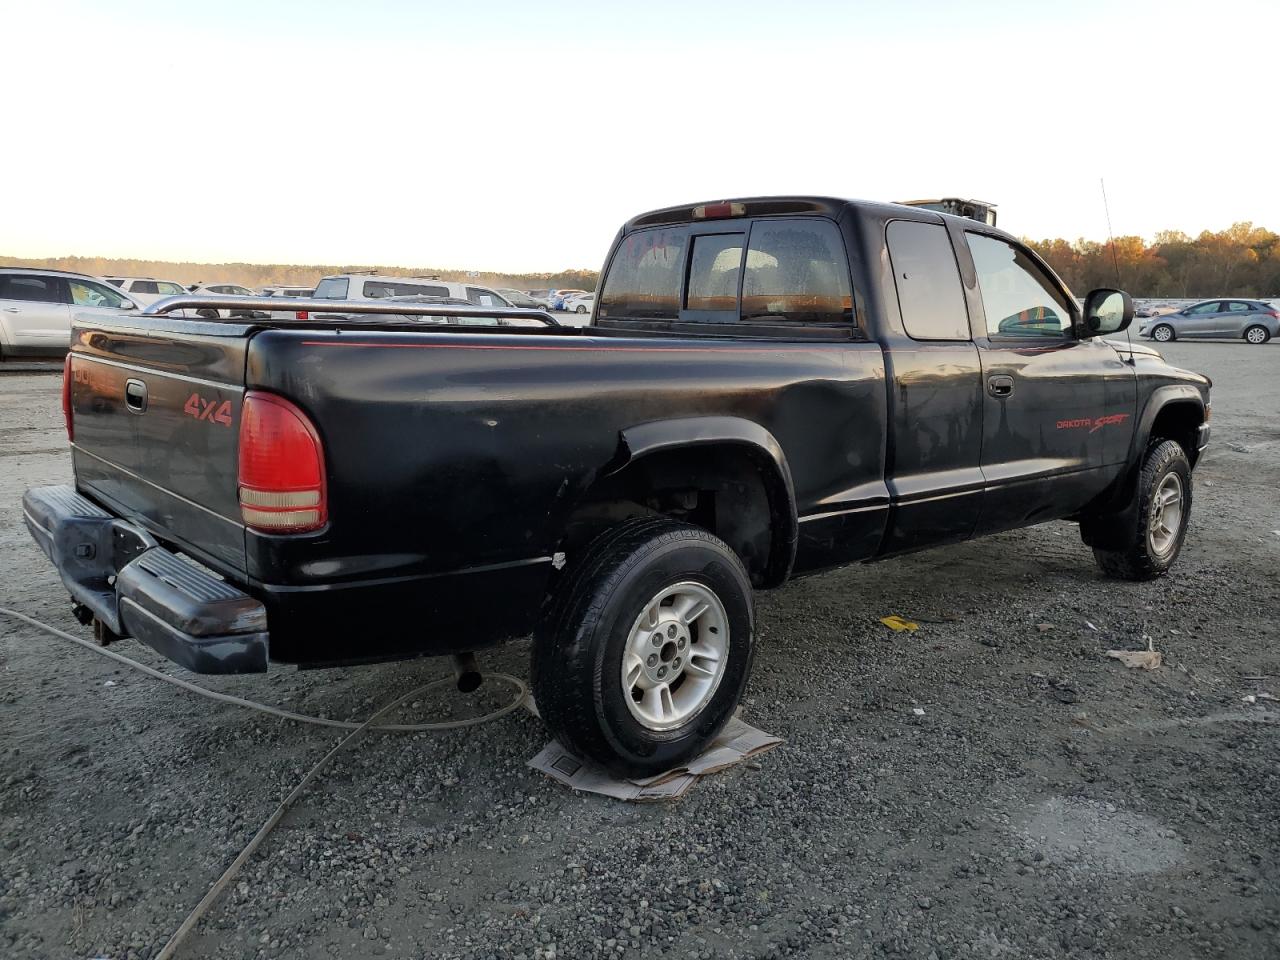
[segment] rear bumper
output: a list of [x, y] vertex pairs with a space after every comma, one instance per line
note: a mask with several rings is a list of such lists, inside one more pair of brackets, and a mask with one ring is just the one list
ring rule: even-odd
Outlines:
[[67, 485], [28, 489], [23, 497], [24, 519], [32, 536], [52, 562], [72, 596], [115, 633], [133, 637], [195, 673], [242, 673], [266, 671], [268, 659], [267, 609], [263, 604], [206, 569], [183, 559], [156, 543], [145, 530], [111, 515]]

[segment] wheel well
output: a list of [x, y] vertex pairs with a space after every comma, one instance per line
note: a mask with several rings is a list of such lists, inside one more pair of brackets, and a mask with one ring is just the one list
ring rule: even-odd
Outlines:
[[1197, 403], [1186, 401], [1169, 403], [1159, 411], [1152, 425], [1149, 437], [1149, 441], [1174, 440], [1183, 448], [1190, 462], [1194, 465], [1198, 455], [1197, 446], [1198, 430], [1204, 419], [1202, 410]]
[[743, 562], [755, 586], [771, 586], [784, 581], [789, 571], [794, 540], [794, 515], [784, 481], [767, 455], [743, 443], [722, 443], [658, 451], [632, 460], [621, 470], [603, 478], [590, 488], [572, 513], [566, 530], [564, 549], [573, 556], [604, 528], [635, 516], [668, 516], [700, 526], [724, 540]]

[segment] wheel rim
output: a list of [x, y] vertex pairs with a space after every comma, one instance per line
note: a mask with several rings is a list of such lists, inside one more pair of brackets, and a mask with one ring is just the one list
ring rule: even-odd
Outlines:
[[1161, 326], [1154, 331], [1153, 336], [1157, 341], [1166, 342], [1170, 339], [1171, 335], [1169, 328]]
[[725, 671], [730, 640], [728, 621], [724, 606], [714, 592], [700, 583], [682, 582], [664, 588], [646, 604], [632, 626], [622, 655], [621, 679], [624, 698], [634, 719], [650, 730], [668, 730], [685, 724], [711, 701]]
[[1255, 344], [1264, 342], [1266, 332], [1259, 328], [1254, 327], [1247, 331], [1246, 336], [1249, 341], [1250, 342]]
[[1175, 474], [1171, 473], [1166, 475], [1157, 487], [1153, 495], [1151, 508], [1148, 534], [1150, 546], [1153, 553], [1159, 556], [1165, 556], [1171, 551], [1175, 543], [1182, 524], [1183, 512], [1183, 487], [1180, 478]]

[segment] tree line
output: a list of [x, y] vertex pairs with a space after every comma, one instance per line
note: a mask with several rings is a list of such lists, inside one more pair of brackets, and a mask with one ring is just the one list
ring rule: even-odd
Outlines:
[[492, 287], [504, 287], [524, 290], [556, 288], [595, 290], [598, 274], [595, 270], [565, 270], [553, 273], [511, 273], [418, 267], [402, 267], [371, 265], [302, 265], [227, 263], [219, 264], [69, 256], [50, 258], [22, 258], [0, 255], [0, 265], [61, 270], [97, 276], [147, 277], [174, 281], [188, 286], [197, 283], [234, 283], [255, 289], [270, 285], [313, 286], [324, 276], [370, 270], [382, 275], [408, 277], [429, 276], [452, 281], [471, 282]]
[[1042, 256], [1077, 295], [1101, 287], [1120, 287], [1136, 297], [1197, 299], [1225, 295], [1271, 299], [1280, 297], [1280, 234], [1244, 221], [1219, 232], [1205, 230], [1194, 239], [1181, 231], [1159, 232], [1149, 245], [1139, 236], [1122, 236], [1106, 243], [1081, 239], [1071, 242], [1061, 239], [1025, 241]]

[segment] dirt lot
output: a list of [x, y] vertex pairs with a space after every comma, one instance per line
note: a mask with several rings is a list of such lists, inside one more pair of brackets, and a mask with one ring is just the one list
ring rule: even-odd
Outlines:
[[[522, 712], [468, 733], [372, 736], [336, 763], [272, 837], [184, 948], [185, 957], [437, 957], [762, 956], [962, 958], [1277, 958], [1280, 947], [1280, 704], [1244, 696], [1280, 692], [1280, 421], [1280, 347], [1204, 342], [1166, 347], [1168, 359], [1214, 376], [1214, 446], [1198, 471], [1192, 534], [1173, 574], [1143, 586], [1102, 580], [1071, 524], [1057, 523], [887, 563], [830, 573], [760, 597], [761, 644], [744, 716], [788, 742], [758, 763], [709, 779], [678, 804], [638, 807], [570, 793], [524, 766], [546, 739], [538, 720]], [[151, 957], [298, 778], [337, 736], [198, 699], [10, 622], [0, 622], [0, 957]], [[56, 578], [20, 523], [23, 487], [69, 479], [55, 376], [0, 376], [0, 602], [79, 633]], [[446, 668], [437, 662], [315, 673], [276, 668], [265, 678], [207, 680], [208, 686], [308, 712], [356, 718]], [[1107, 648], [1142, 648], [1148, 635], [1166, 659], [1159, 672], [1136, 672], [1102, 656]], [[458, 716], [474, 707], [452, 692], [407, 713]], [[528, 650], [517, 644], [483, 662], [524, 676]], [[917, 633], [892, 634], [876, 620], [890, 613], [920, 620]], [[180, 673], [130, 641], [113, 649]]]

